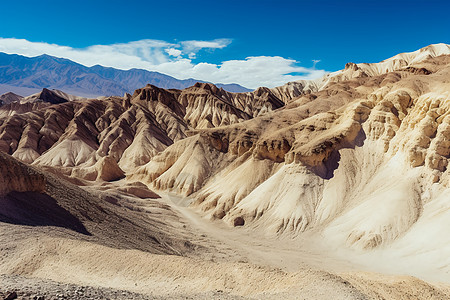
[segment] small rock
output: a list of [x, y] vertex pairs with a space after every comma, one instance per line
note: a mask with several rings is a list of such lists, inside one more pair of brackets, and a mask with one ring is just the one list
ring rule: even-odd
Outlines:
[[237, 217], [236, 219], [235, 217], [233, 224], [235, 227], [238, 226], [243, 226], [245, 223], [245, 221], [243, 217]]
[[5, 299], [6, 300], [10, 300], [17, 299], [18, 296], [16, 292], [13, 292], [9, 294]]

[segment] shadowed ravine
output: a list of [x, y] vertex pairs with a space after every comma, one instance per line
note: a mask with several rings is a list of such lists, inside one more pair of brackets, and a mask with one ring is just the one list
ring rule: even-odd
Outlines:
[[36, 226], [54, 226], [66, 228], [86, 235], [90, 235], [80, 220], [58, 205], [55, 199], [45, 194], [40, 194], [32, 192], [9, 192], [6, 196], [0, 197], [0, 222], [2, 222], [19, 225]]

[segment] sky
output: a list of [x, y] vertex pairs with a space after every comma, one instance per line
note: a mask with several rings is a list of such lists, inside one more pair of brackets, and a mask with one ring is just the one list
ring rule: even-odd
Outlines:
[[326, 73], [342, 69], [347, 62], [378, 62], [402, 52], [410, 52], [434, 43], [450, 43], [450, 0], [337, 1], [264, 0], [154, 1], [130, 0], [126, 1], [110, 0], [96, 0], [61, 1], [50, 0], [30, 1], [1, 1], [0, 9], [3, 13], [0, 22], [0, 52], [30, 56], [45, 54], [67, 58], [87, 66], [100, 65], [122, 69], [138, 68], [156, 71], [181, 79], [193, 78], [218, 83], [237, 83], [249, 88], [279, 86], [289, 81], [321, 77]]

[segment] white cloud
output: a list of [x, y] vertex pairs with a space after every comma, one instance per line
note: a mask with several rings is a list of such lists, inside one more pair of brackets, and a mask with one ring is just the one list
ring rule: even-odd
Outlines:
[[[166, 72], [172, 69], [172, 71], [182, 78], [194, 78], [219, 83], [238, 83], [246, 87], [255, 88], [259, 86], [264, 86], [273, 87], [282, 85], [288, 82], [303, 79], [312, 79], [320, 77], [327, 73], [323, 70], [318, 70], [297, 66], [295, 60], [287, 59], [277, 56], [273, 57], [267, 56], [260, 56], [256, 57], [248, 57], [244, 60], [237, 60], [223, 61], [220, 65], [208, 63], [200, 63], [194, 64], [188, 59], [181, 60], [176, 62], [165, 63], [158, 66], [156, 70], [162, 72]], [[303, 75], [289, 75], [292, 73]]]
[[229, 39], [214, 39], [216, 40], [208, 41], [200, 41], [196, 40], [186, 41], [182, 41], [181, 44], [186, 51], [196, 52], [197, 51], [201, 49], [207, 48], [212, 49], [220, 49], [224, 48], [229, 45], [232, 41]]
[[85, 48], [75, 48], [40, 42], [32, 42], [22, 39], [0, 38], [0, 52], [12, 54], [18, 54], [31, 57], [43, 54], [66, 58], [87, 66], [100, 65], [122, 69], [139, 68], [164, 73], [180, 79], [193, 78], [218, 83], [237, 83], [250, 88], [261, 86], [275, 87], [284, 84], [289, 81], [317, 78], [325, 74], [325, 71], [315, 69], [315, 64], [319, 61], [314, 61], [314, 68], [308, 68], [302, 67], [294, 60], [276, 56], [252, 56], [242, 60], [233, 60], [225, 61], [220, 64], [214, 64], [206, 62], [193, 62], [199, 52], [203, 50], [223, 49], [232, 42], [228, 39], [218, 39], [210, 41], [183, 41], [176, 43], [170, 43], [165, 41], [148, 39], [137, 41], [107, 45], [95, 45]]
[[165, 49], [166, 53], [170, 54], [168, 55], [171, 56], [176, 57], [180, 57], [182, 53], [182, 51], [178, 49], [172, 48], [167, 48], [169, 49]]

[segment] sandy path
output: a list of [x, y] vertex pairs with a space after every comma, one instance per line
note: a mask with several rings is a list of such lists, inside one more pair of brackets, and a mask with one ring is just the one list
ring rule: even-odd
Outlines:
[[285, 235], [276, 237], [272, 235], [268, 235], [260, 230], [246, 227], [231, 227], [221, 221], [214, 220], [210, 220], [202, 216], [200, 212], [188, 206], [193, 199], [184, 198], [172, 193], [160, 193], [164, 202], [169, 205], [188, 223], [205, 237], [204, 242], [217, 248], [226, 250], [221, 258], [227, 261], [234, 261], [247, 262], [262, 266], [279, 269], [289, 272], [295, 272], [304, 269], [322, 269], [337, 272], [343, 272], [357, 270], [361, 270], [362, 266], [351, 261], [334, 256], [332, 252], [323, 247], [323, 242], [315, 237], [318, 232], [312, 232], [306, 233], [293, 239], [292, 236]]

